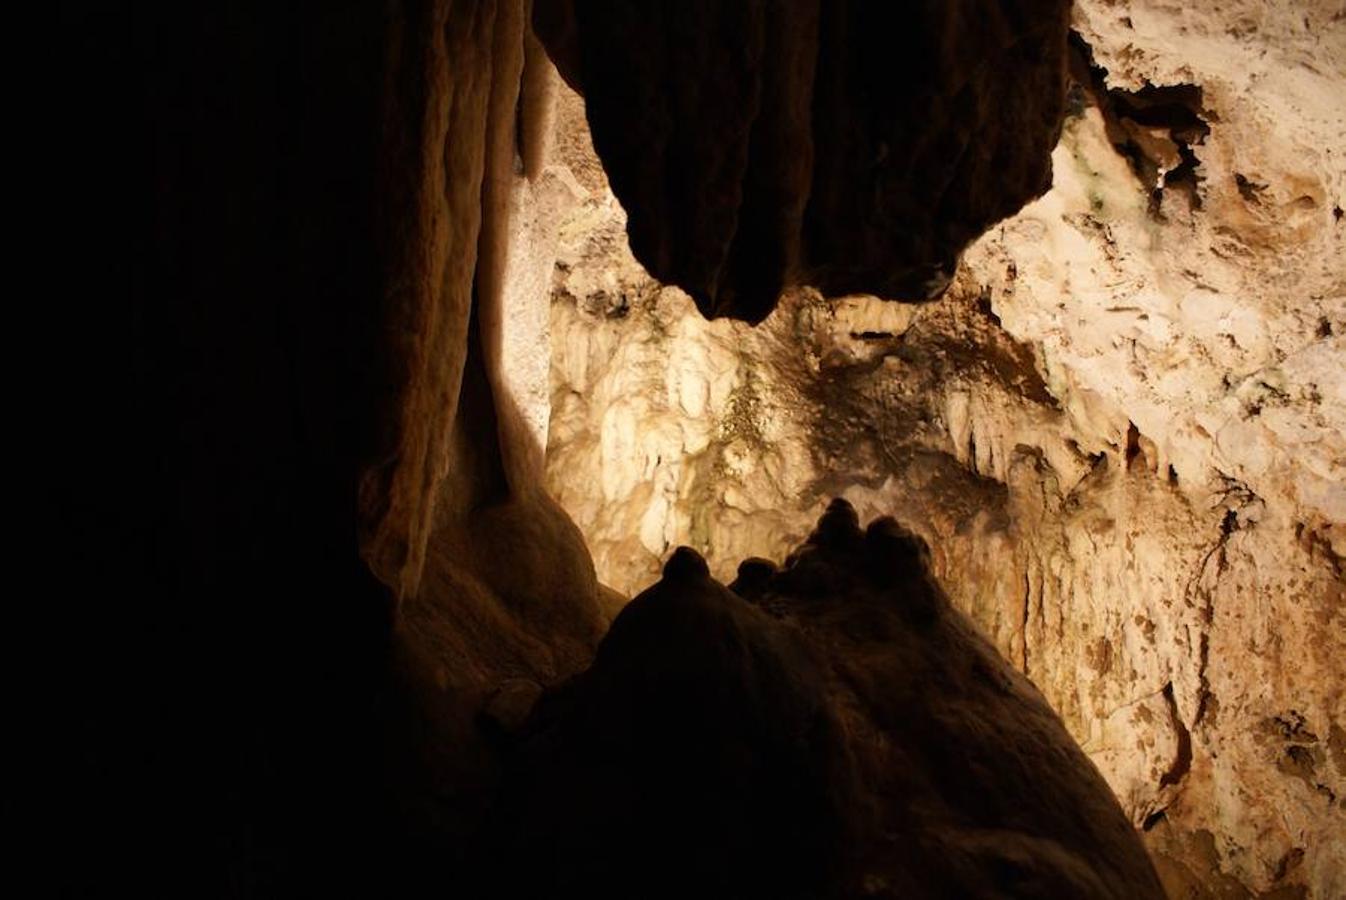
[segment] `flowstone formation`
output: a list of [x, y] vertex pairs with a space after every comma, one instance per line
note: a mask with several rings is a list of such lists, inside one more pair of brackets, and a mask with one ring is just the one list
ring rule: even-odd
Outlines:
[[650, 581], [673, 546], [691, 544], [726, 582], [740, 558], [778, 557], [804, 537], [829, 496], [844, 495], [865, 518], [889, 514], [924, 537], [951, 599], [1042, 692], [1098, 767], [1153, 853], [1170, 893], [1180, 896], [1346, 892], [1346, 571], [1346, 265], [1343, 260], [1345, 21], [1326, 3], [1292, 13], [1237, 3], [1218, 18], [1157, 4], [1081, 2], [1076, 10], [1069, 114], [1053, 162], [1053, 190], [971, 246], [943, 301], [919, 307], [791, 290], [759, 327], [700, 318], [689, 295], [653, 280], [626, 249], [624, 216], [587, 147], [577, 98], [562, 97], [560, 156], [587, 194], [563, 226], [552, 313], [553, 383], [547, 485], [584, 531], [601, 580], [628, 595]]
[[765, 560], [750, 560], [729, 589], [711, 577], [704, 558], [686, 546], [673, 552], [659, 581], [632, 601], [614, 621], [590, 669], [545, 696], [516, 737], [494, 842], [507, 859], [529, 859], [529, 866], [501, 866], [513, 896], [567, 889], [598, 897], [886, 897], [1158, 898], [1164, 895], [1144, 848], [1105, 783], [1030, 682], [1010, 666], [950, 604], [931, 575], [922, 541], [886, 518], [861, 531], [854, 508], [837, 499], [780, 568]]

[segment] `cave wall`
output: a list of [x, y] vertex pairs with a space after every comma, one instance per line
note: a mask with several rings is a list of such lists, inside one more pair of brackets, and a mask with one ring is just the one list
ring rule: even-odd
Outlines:
[[669, 548], [685, 542], [703, 552], [722, 579], [746, 556], [778, 557], [802, 537], [830, 495], [846, 495], [864, 515], [893, 514], [930, 540], [935, 568], [954, 600], [1043, 691], [1101, 770], [1160, 862], [1170, 891], [1338, 893], [1343, 887], [1343, 573], [1341, 561], [1346, 291], [1343, 287], [1341, 25], [1328, 4], [1293, 11], [1247, 3], [1230, 18], [1139, 2], [1077, 5], [1072, 109], [1054, 156], [1053, 190], [975, 244], [943, 302], [918, 309], [858, 296], [827, 301], [808, 291], [791, 292], [758, 328], [699, 318], [692, 298], [651, 278], [624, 244], [625, 214], [597, 175], [577, 97], [562, 98], [558, 152], [590, 193], [564, 226], [553, 304], [553, 395], [547, 483], [586, 534], [601, 580], [627, 593], [650, 581]]
[[1046, 189], [1063, 105], [1068, 1], [1054, 0], [919, 0], [899, 5], [829, 0], [746, 0], [736, 3], [664, 0], [635, 5], [607, 0], [549, 0], [538, 5], [537, 28], [569, 85], [584, 95], [595, 144], [612, 178], [613, 191], [631, 213], [628, 227], [632, 248], [656, 278], [685, 288], [706, 317], [729, 316], [756, 323], [767, 316], [784, 286], [809, 284], [831, 293], [865, 290], [893, 298], [920, 300], [939, 294], [969, 241]]
[[[56, 100], [40, 123], [53, 134], [43, 232], [61, 238], [48, 270], [90, 309], [72, 330], [68, 304], [54, 304], [50, 329], [79, 383], [48, 406], [55, 487], [66, 514], [48, 572], [59, 573], [58, 597], [78, 601], [79, 627], [55, 627], [57, 676], [58, 760], [69, 765], [51, 807], [81, 857], [58, 873], [99, 889], [124, 877], [143, 891], [230, 895], [395, 892], [398, 866], [421, 851], [437, 883], [470, 847], [450, 841], [477, 797], [466, 796], [493, 763], [474, 731], [458, 762], [408, 756], [409, 748], [452, 748], [483, 700], [502, 710], [581, 664], [601, 627], [581, 538], [535, 483], [543, 405], [537, 393], [538, 306], [514, 303], [548, 254], [529, 260], [500, 210], [546, 234], [558, 201], [538, 167], [547, 93], [516, 2], [230, 4], [228, 8], [62, 4]], [[1325, 777], [1321, 717], [1313, 706], [1268, 743], [1305, 782]], [[379, 780], [390, 755], [402, 768], [422, 810], [391, 809]], [[1316, 851], [1281, 857], [1290, 882], [1327, 869]], [[1324, 549], [1308, 530], [1306, 555], [1318, 566]], [[1227, 832], [1212, 831], [1212, 852], [1229, 853]], [[88, 487], [91, 459], [102, 467], [96, 492]]]

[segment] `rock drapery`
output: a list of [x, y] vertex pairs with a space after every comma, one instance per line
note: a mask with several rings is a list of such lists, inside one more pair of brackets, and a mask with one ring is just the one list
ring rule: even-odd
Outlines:
[[461, 868], [498, 763], [476, 716], [511, 683], [547, 685], [587, 665], [605, 623], [592, 564], [579, 531], [541, 486], [546, 431], [547, 281], [554, 260], [548, 235], [569, 189], [543, 171], [554, 93], [555, 71], [528, 27], [530, 4], [516, 0], [462, 4], [436, 1], [404, 6], [394, 19], [389, 66], [394, 90], [385, 108], [385, 220], [391, 223], [382, 326], [386, 338], [382, 443], [362, 479], [363, 557], [396, 595], [396, 623], [391, 652], [386, 751], [409, 885], [434, 882], [436, 861]]
[[1067, 3], [1062, 0], [929, 0], [900, 4], [849, 2], [664, 2], [633, 4], [595, 0], [540, 2], [536, 22], [567, 83], [585, 95], [594, 141], [618, 198], [630, 212], [631, 249], [657, 279], [687, 289], [705, 316], [763, 320], [784, 287], [808, 283], [830, 294], [862, 291], [909, 300], [928, 299], [944, 288], [966, 244], [1050, 185], [1050, 154], [1063, 112]]

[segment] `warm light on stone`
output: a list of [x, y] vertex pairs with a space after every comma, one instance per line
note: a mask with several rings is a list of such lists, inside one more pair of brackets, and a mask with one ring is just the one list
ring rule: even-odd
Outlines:
[[[1053, 158], [1053, 189], [974, 243], [946, 300], [925, 308], [793, 291], [760, 327], [701, 319], [686, 294], [653, 281], [626, 248], [623, 211], [601, 183], [592, 183], [563, 226], [552, 308], [552, 400], [547, 485], [584, 531], [602, 581], [630, 595], [651, 581], [672, 547], [687, 543], [705, 554], [716, 577], [728, 581], [744, 557], [780, 557], [804, 536], [831, 495], [845, 495], [865, 518], [889, 513], [924, 534], [949, 595], [1046, 694], [1145, 835], [1171, 890], [1221, 877], [1258, 892], [1298, 884], [1325, 898], [1346, 889], [1346, 728], [1343, 557], [1346, 541], [1346, 231], [1334, 207], [1346, 192], [1346, 41], [1328, 3], [1277, 10], [1248, 2], [1217, 13], [1139, 1], [1121, 5], [1080, 2], [1074, 24], [1107, 78], [1084, 82]], [[1148, 85], [1197, 85], [1208, 132], [1199, 138], [1117, 117], [1102, 91], [1140, 91]], [[594, 172], [578, 98], [562, 97], [560, 164]], [[1195, 158], [1195, 192], [1171, 175], [1180, 169], [1179, 140]], [[1154, 160], [1154, 184], [1123, 154], [1125, 140]]]

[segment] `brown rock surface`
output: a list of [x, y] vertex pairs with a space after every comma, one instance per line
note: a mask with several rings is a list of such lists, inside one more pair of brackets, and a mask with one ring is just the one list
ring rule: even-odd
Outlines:
[[966, 0], [893, 4], [850, 2], [663, 2], [634, 4], [596, 0], [540, 2], [534, 21], [568, 82], [584, 95], [596, 147], [629, 220], [630, 247], [654, 277], [686, 289], [706, 317], [730, 316], [756, 323], [767, 316], [785, 286], [811, 284], [830, 294], [863, 291], [897, 299], [926, 300], [944, 287], [967, 243], [1050, 185], [1050, 156], [1063, 112], [1067, 4], [1061, 0]]
[[[593, 565], [577, 527], [541, 486], [546, 435], [547, 280], [552, 268], [555, 219], [571, 200], [571, 188], [544, 167], [554, 96], [555, 70], [527, 31], [527, 3], [503, 0], [473, 4], [432, 3], [408, 7], [400, 26], [408, 55], [392, 57], [394, 77], [407, 79], [390, 105], [388, 175], [392, 255], [383, 306], [388, 372], [382, 455], [362, 479], [363, 556], [398, 596], [386, 723], [386, 749], [409, 885], [444, 881], [432, 867], [447, 860], [463, 865], [498, 763], [491, 739], [499, 727], [502, 690], [522, 680], [546, 686], [586, 666], [605, 625]], [[433, 36], [424, 46], [412, 39], [422, 28]]]
[[1007, 664], [948, 602], [930, 573], [925, 545], [887, 519], [861, 533], [850, 505], [838, 500], [751, 604], [710, 578], [705, 562], [687, 547], [675, 551], [660, 582], [634, 599], [612, 625], [591, 668], [542, 701], [524, 735], [507, 787], [515, 792], [504, 816], [510, 858], [531, 860], [516, 873], [531, 892], [578, 891], [596, 897], [940, 897], [955, 896], [1159, 898], [1164, 895], [1144, 849], [1106, 784], [1029, 681]]
[[[576, 269], [572, 308], [661, 333], [676, 365], [564, 317], [560, 367], [594, 390], [543, 391], [550, 239], [578, 230], [560, 214], [578, 188], [602, 183], [593, 163], [571, 177], [546, 165], [547, 73], [520, 0], [62, 5], [57, 62], [48, 71], [64, 87], [36, 129], [53, 167], [40, 229], [58, 245], [50, 266], [59, 320], [40, 333], [77, 381], [33, 432], [55, 471], [38, 480], [68, 504], [40, 571], [54, 582], [56, 695], [62, 769], [50, 808], [57, 845], [79, 849], [59, 873], [107, 894], [123, 875], [143, 894], [388, 896], [414, 886], [455, 887], [506, 745], [534, 691], [583, 668], [613, 608], [567, 515], [539, 483], [548, 429], [583, 454], [589, 411], [612, 449], [601, 470], [575, 463], [571, 472], [605, 491], [565, 498], [597, 548], [606, 578], [616, 543], [661, 558], [684, 525], [682, 449], [711, 450], [706, 471], [724, 491], [692, 493], [694, 542], [773, 555], [800, 539], [822, 498], [844, 490], [866, 511], [898, 510], [928, 531], [955, 602], [1035, 678], [1089, 748], [1133, 818], [1191, 881], [1284, 891], [1341, 892], [1340, 15], [1329, 3], [1228, 5], [1233, 23], [1202, 15], [1199, 5], [1090, 3], [1079, 25], [1108, 74], [1102, 88], [1137, 93], [1202, 80], [1202, 102], [1221, 116], [1201, 145], [1187, 130], [1133, 114], [1124, 130], [1147, 162], [1139, 190], [1105, 138], [1113, 130], [1086, 109], [1056, 153], [1062, 191], [995, 234], [975, 260], [974, 278], [934, 311], [855, 301], [825, 326], [818, 298], [794, 298], [796, 317], [757, 334], [858, 397], [768, 376], [746, 331], [720, 331], [684, 315], [691, 300], [668, 296], [678, 315], [644, 317], [646, 297], [617, 268], [587, 286]], [[1046, 170], [1044, 146], [1057, 95], [1016, 104], [1058, 71], [1050, 15], [1043, 30], [1016, 16], [1028, 6], [967, 3], [921, 6], [906, 14], [942, 27], [965, 23], [953, 40], [883, 34], [817, 6], [819, 44], [908, 41], [928, 94], [912, 94], [901, 117], [853, 134], [848, 118], [877, 108], [852, 90], [874, 56], [818, 56], [814, 81], [850, 111], [830, 123], [835, 145], [811, 147], [807, 200], [797, 187], [806, 157], [771, 149], [803, 128], [797, 93], [768, 96], [750, 124], [732, 104], [748, 95], [727, 80], [724, 95], [707, 92], [705, 123], [693, 98], [673, 92], [697, 184], [701, 168], [747, 153], [742, 206], [656, 209], [722, 240], [732, 211], [749, 227], [733, 230], [722, 257], [686, 255], [731, 310], [760, 317], [774, 297], [761, 287], [793, 273], [921, 280], [1012, 194], [977, 194], [975, 209], [960, 208], [963, 168], [972, 184], [1001, 167], [1022, 199]], [[810, 31], [749, 28], [779, 6], [698, 4], [725, 31], [698, 34], [669, 53], [704, 52], [745, 34], [771, 84], [798, 86]], [[863, 483], [819, 485], [795, 423], [823, 413], [835, 424], [817, 471], [861, 471]], [[1042, 114], [1043, 130], [973, 143], [950, 170], [976, 106], [977, 122]], [[608, 417], [631, 359], [676, 374]], [[1100, 291], [1056, 289], [1121, 284], [1129, 308], [1107, 309]], [[896, 448], [904, 467], [890, 482], [874, 447]], [[925, 397], [868, 376], [897, 367]], [[724, 150], [695, 135], [703, 123], [736, 135]], [[1032, 74], [1022, 83], [986, 72], [1019, 60]], [[673, 427], [646, 414], [674, 404], [687, 412]], [[1295, 140], [1262, 143], [1286, 116]], [[965, 95], [949, 93], [975, 49]], [[875, 141], [915, 120], [909, 142]], [[809, 210], [839, 210], [848, 232]], [[581, 206], [581, 218], [602, 212], [602, 196]], [[1193, 379], [1164, 375], [1194, 359]]]

